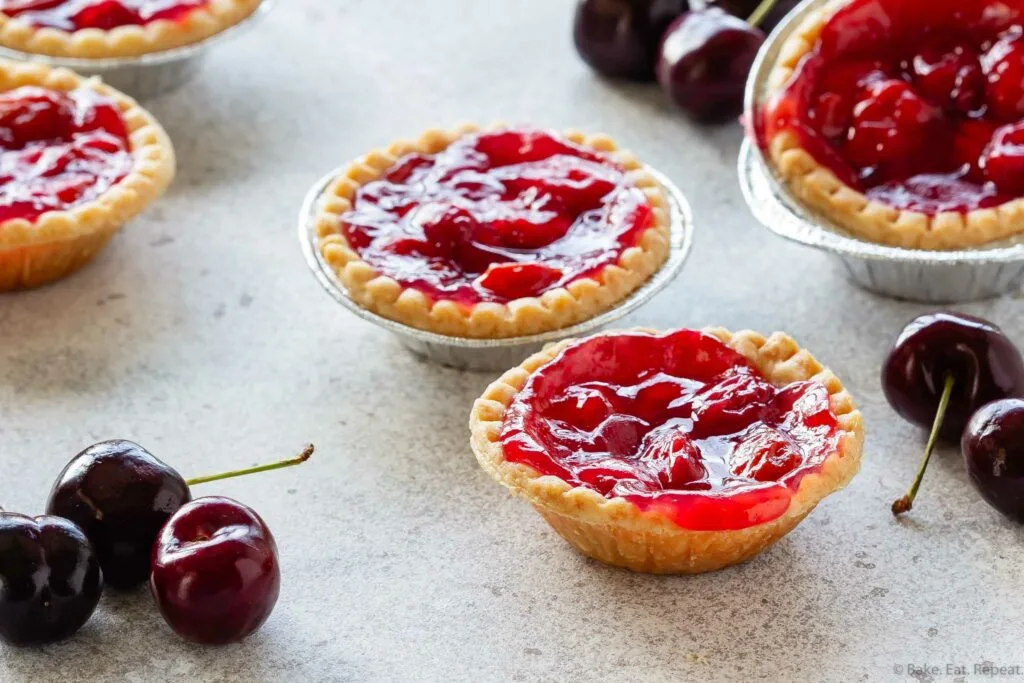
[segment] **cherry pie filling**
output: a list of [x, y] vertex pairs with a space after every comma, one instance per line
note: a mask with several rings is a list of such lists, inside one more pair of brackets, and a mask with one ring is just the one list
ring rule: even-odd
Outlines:
[[66, 210], [96, 198], [127, 175], [133, 163], [126, 125], [117, 106], [114, 102], [87, 88], [66, 92], [28, 86], [0, 93], [0, 223], [19, 218], [32, 222], [47, 211]]
[[36, 27], [49, 27], [71, 32], [83, 29], [111, 30], [120, 26], [145, 25], [158, 20], [181, 21], [191, 12], [209, 5], [211, 0], [0, 0], [0, 11], [9, 16], [18, 18]]
[[887, 205], [933, 215], [946, 211], [963, 212], [1000, 205], [1024, 195], [1024, 0], [853, 0], [829, 19], [812, 51], [803, 59], [787, 87], [768, 103], [758, 124], [762, 144], [786, 129], [797, 133], [801, 147], [848, 185]]
[[625, 250], [638, 244], [642, 233], [654, 223], [652, 205], [623, 169], [606, 156], [545, 131], [525, 129], [508, 129], [464, 136], [436, 155], [410, 154], [401, 159], [379, 179], [364, 186], [356, 193], [352, 209], [342, 217], [342, 230], [350, 246], [378, 272], [396, 279], [403, 287], [418, 289], [433, 300], [447, 299], [468, 306], [483, 302], [505, 303], [518, 298], [531, 297], [599, 273], [606, 266], [617, 262]]
[[533, 374], [507, 410], [500, 438], [506, 461], [527, 465], [542, 475], [553, 475], [573, 485], [589, 488], [608, 498], [622, 497], [644, 510], [656, 510], [687, 530], [734, 530], [768, 522], [785, 513], [804, 476], [818, 470], [827, 458], [838, 451], [841, 433], [826, 387], [810, 380], [776, 388], [745, 358], [714, 337], [697, 331], [684, 330], [660, 336], [632, 333], [597, 336], [569, 347]]

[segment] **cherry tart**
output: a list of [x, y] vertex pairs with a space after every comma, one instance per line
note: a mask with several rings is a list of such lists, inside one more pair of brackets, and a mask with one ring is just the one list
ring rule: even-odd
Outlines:
[[824, 497], [848, 484], [859, 468], [863, 439], [863, 418], [838, 379], [784, 333], [766, 338], [755, 333], [711, 329], [659, 333], [649, 330], [615, 332], [553, 345], [506, 373], [475, 402], [470, 419], [472, 447], [482, 467], [509, 490], [526, 498], [558, 534], [583, 553], [605, 563], [649, 573], [701, 573], [746, 561], [793, 529]]
[[90, 58], [134, 57], [167, 50], [199, 42], [235, 25], [252, 14], [259, 6], [261, 0], [0, 0], [0, 46], [30, 53], [57, 57]]
[[318, 208], [317, 231], [321, 253], [354, 300], [374, 313], [416, 328], [450, 336], [477, 338], [510, 338], [558, 329], [589, 319], [621, 302], [664, 264], [669, 252], [670, 217], [664, 190], [635, 157], [618, 149], [609, 137], [570, 132], [563, 135], [531, 128], [464, 126], [452, 131], [429, 131], [413, 142], [401, 141], [354, 162], [331, 183]]
[[797, 197], [862, 239], [901, 247], [938, 250], [974, 247], [1024, 234], [1024, 0], [839, 0], [810, 13], [784, 45], [769, 78], [767, 98], [757, 117], [758, 135], [778, 173]]
[[36, 64], [0, 61], [0, 292], [41, 285], [63, 277], [90, 261], [125, 223], [154, 201], [168, 186], [174, 174], [174, 153], [167, 135], [152, 116], [127, 97], [95, 80], [86, 80], [69, 71]]

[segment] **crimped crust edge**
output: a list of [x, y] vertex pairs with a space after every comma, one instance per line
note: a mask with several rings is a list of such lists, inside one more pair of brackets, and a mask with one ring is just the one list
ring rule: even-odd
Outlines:
[[[781, 178], [799, 200], [822, 212], [855, 236], [872, 242], [909, 249], [934, 250], [954, 250], [980, 246], [1024, 233], [1024, 198], [1013, 200], [994, 208], [977, 209], [964, 213], [948, 211], [932, 215], [898, 208], [870, 198], [858, 190], [847, 185], [803, 148], [796, 133], [791, 130], [782, 130], [767, 141], [769, 156]], [[793, 76], [801, 60], [812, 51], [826, 24], [850, 0], [835, 0], [808, 15], [783, 45], [778, 60], [769, 75], [765, 100], [779, 93]]]
[[501, 129], [504, 123], [482, 128], [472, 124], [464, 124], [449, 130], [430, 129], [414, 141], [400, 140], [383, 149], [375, 150], [351, 163], [328, 187], [317, 206], [316, 231], [320, 253], [353, 299], [374, 313], [412, 327], [448, 336], [468, 338], [505, 338], [537, 334], [567, 327], [597, 316], [623, 300], [642, 285], [662, 267], [668, 258], [670, 247], [670, 210], [665, 190], [633, 154], [619, 149], [610, 137], [599, 134], [587, 136], [575, 130], [562, 133], [570, 141], [607, 154], [621, 164], [653, 206], [654, 224], [641, 235], [637, 246], [626, 249], [617, 263], [606, 266], [596, 278], [583, 278], [535, 297], [517, 299], [505, 304], [485, 302], [466, 308], [444, 299], [433, 301], [416, 288], [404, 288], [393, 278], [380, 274], [351, 248], [340, 230], [341, 216], [351, 208], [351, 200], [360, 187], [377, 179], [401, 157], [414, 152], [432, 154], [442, 151], [461, 137], [484, 130]]

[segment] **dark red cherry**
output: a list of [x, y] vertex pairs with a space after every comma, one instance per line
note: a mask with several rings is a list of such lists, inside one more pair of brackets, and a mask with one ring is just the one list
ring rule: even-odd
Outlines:
[[198, 498], [181, 508], [164, 527], [153, 550], [150, 589], [164, 619], [182, 637], [202, 644], [224, 644], [239, 641], [258, 629], [270, 615], [278, 598], [281, 577], [276, 544], [266, 524], [253, 510], [233, 500], [220, 497]]
[[153, 541], [170, 516], [191, 499], [188, 486], [180, 474], [137, 444], [123, 439], [95, 444], [75, 456], [59, 475], [51, 490], [46, 513], [68, 519], [80, 526], [90, 540], [102, 567], [106, 582], [116, 589], [130, 589], [148, 580]]
[[715, 7], [687, 12], [674, 22], [665, 34], [660, 49], [657, 71], [658, 81], [674, 103], [698, 120], [711, 121], [733, 118], [741, 114], [747, 76], [765, 37], [763, 32]]
[[5, 641], [16, 644], [39, 644], [63, 639], [77, 632], [90, 618], [102, 594], [103, 579], [99, 561], [84, 533], [70, 521], [57, 517], [44, 516], [33, 518], [18, 514], [3, 512], [0, 516], [0, 635]]
[[1024, 395], [1024, 361], [1019, 351], [997, 326], [982, 319], [956, 313], [939, 312], [917, 317], [900, 334], [883, 365], [881, 381], [887, 400], [899, 414], [912, 423], [932, 429], [916, 479], [907, 495], [894, 503], [892, 512], [899, 514], [911, 508], [937, 440], [941, 437], [951, 440], [959, 439], [968, 421], [977, 409], [991, 401]]
[[1024, 121], [1004, 126], [996, 130], [989, 144], [982, 154], [980, 163], [983, 168], [985, 176], [995, 184], [1001, 192], [1015, 196], [1024, 195]]
[[973, 484], [988, 503], [1008, 517], [1018, 522], [1024, 522], [1024, 399], [1014, 398], [989, 403], [976, 412], [965, 429], [961, 443], [966, 469]]
[[932, 427], [947, 377], [952, 377], [954, 384], [950, 397], [949, 406], [940, 434], [947, 440], [959, 439], [967, 422], [978, 408], [991, 401], [1009, 397], [1024, 396], [1024, 362], [1020, 352], [996, 325], [976, 317], [948, 312], [937, 312], [918, 317], [909, 323], [900, 334], [884, 363], [882, 371], [882, 385], [889, 403], [903, 417], [912, 423], [927, 429]]
[[574, 40], [578, 53], [593, 69], [608, 77], [647, 81], [654, 80], [659, 42], [669, 24], [689, 8], [687, 0], [579, 0], [574, 21]]

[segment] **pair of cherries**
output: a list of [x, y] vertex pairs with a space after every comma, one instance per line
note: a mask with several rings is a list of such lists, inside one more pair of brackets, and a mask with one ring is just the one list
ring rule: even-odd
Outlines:
[[965, 315], [940, 312], [917, 317], [899, 335], [883, 366], [882, 383], [886, 397], [899, 414], [912, 423], [931, 429], [921, 466], [908, 494], [893, 504], [893, 512], [898, 515], [911, 509], [932, 453], [939, 440], [959, 440], [967, 471], [973, 484], [988, 503], [1010, 518], [1024, 523], [1024, 360], [1021, 353], [997, 326], [985, 320]]
[[266, 524], [252, 509], [223, 496], [192, 499], [189, 487], [193, 485], [300, 464], [312, 456], [313, 446], [308, 446], [299, 457], [272, 464], [188, 480], [137, 444], [122, 439], [94, 444], [73, 458], [58, 477], [50, 493], [46, 515], [34, 518], [9, 512], [0, 512], [0, 638], [19, 645], [52, 642], [72, 635], [90, 619], [105, 586], [125, 591], [147, 583], [163, 617], [178, 634], [200, 644], [222, 644], [241, 640], [259, 628], [272, 612], [279, 593], [280, 573], [276, 543]]
[[574, 36], [577, 51], [590, 66], [605, 76], [643, 81], [657, 79], [671, 100], [698, 120], [709, 121], [733, 118], [741, 114], [747, 75], [767, 35], [796, 4], [799, 0], [580, 0], [576, 10]]

